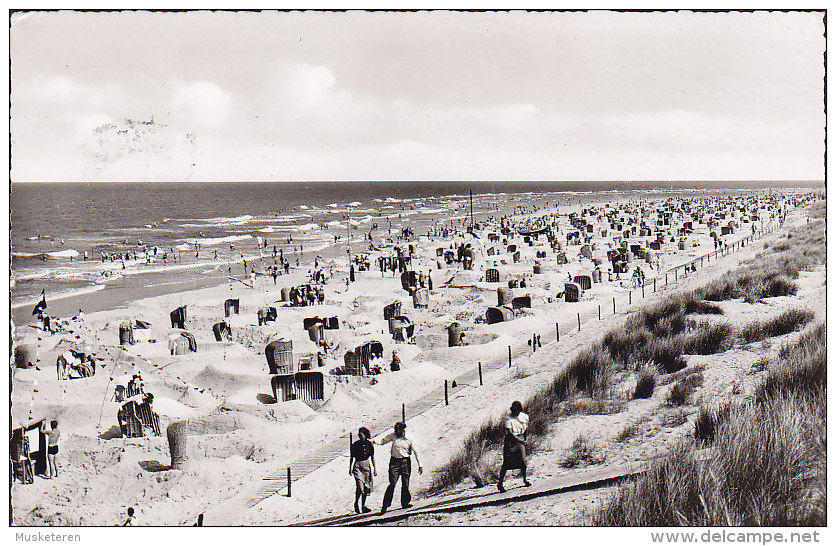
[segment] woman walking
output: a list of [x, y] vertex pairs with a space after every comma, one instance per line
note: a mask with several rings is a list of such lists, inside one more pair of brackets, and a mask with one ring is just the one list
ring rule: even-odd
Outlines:
[[527, 459], [525, 441], [525, 434], [528, 428], [529, 418], [523, 411], [520, 401], [514, 401], [510, 408], [510, 413], [506, 418], [505, 424], [506, 434], [504, 441], [503, 456], [503, 461], [497, 486], [500, 492], [505, 492], [503, 481], [508, 470], [519, 469], [525, 486], [532, 485], [526, 480], [527, 464]]
[[376, 466], [374, 456], [374, 447], [370, 439], [370, 431], [365, 427], [361, 427], [358, 432], [358, 440], [351, 445], [349, 466], [350, 466], [349, 474], [353, 475], [356, 484], [354, 508], [355, 512], [359, 514], [360, 512], [367, 513], [371, 511], [365, 505], [368, 494], [371, 492], [373, 485], [373, 475], [376, 475]]

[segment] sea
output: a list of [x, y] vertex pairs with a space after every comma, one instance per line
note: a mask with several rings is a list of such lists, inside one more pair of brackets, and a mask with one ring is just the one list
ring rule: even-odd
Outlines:
[[69, 317], [80, 309], [91, 311], [120, 308], [141, 296], [151, 296], [210, 286], [245, 278], [242, 260], [248, 260], [259, 271], [273, 263], [273, 247], [294, 265], [297, 257], [303, 267], [317, 255], [327, 260], [369, 247], [364, 235], [371, 231], [374, 238], [409, 227], [418, 235], [433, 227], [460, 227], [472, 220], [550, 205], [569, 206], [603, 200], [641, 199], [734, 191], [774, 191], [784, 187], [821, 185], [771, 182], [475, 182], [372, 182], [156, 183], [12, 183], [10, 192], [11, 304], [14, 323], [31, 320], [31, 308], [45, 293], [50, 314]]

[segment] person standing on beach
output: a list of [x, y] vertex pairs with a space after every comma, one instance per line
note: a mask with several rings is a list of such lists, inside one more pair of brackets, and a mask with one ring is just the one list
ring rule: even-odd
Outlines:
[[60, 436], [60, 432], [57, 420], [52, 420], [50, 423], [50, 428], [46, 429], [46, 424], [42, 423], [41, 428], [41, 432], [47, 435], [47, 474], [46, 478], [49, 479], [58, 476], [56, 458], [58, 451], [58, 443]]
[[394, 432], [374, 443], [381, 445], [392, 443], [389, 467], [389, 484], [384, 495], [381, 514], [385, 514], [392, 502], [396, 485], [399, 478], [401, 479], [401, 502], [402, 508], [411, 508], [411, 495], [409, 491], [409, 480], [411, 473], [411, 455], [415, 456], [419, 474], [423, 474], [423, 469], [420, 464], [417, 451], [412, 442], [405, 435], [406, 424], [402, 422], [397, 422], [394, 427]]
[[506, 418], [505, 425], [506, 433], [503, 450], [503, 461], [497, 486], [501, 493], [505, 492], [503, 481], [508, 470], [519, 469], [526, 488], [532, 484], [526, 479], [527, 465], [527, 459], [525, 441], [525, 435], [529, 422], [529, 416], [524, 412], [520, 401], [514, 401], [511, 406], [510, 413]]
[[358, 432], [358, 440], [353, 443], [350, 450], [349, 473], [354, 477], [356, 486], [355, 495], [354, 509], [356, 513], [367, 513], [371, 511], [365, 505], [368, 494], [371, 492], [373, 485], [373, 475], [376, 476], [376, 466], [374, 456], [374, 447], [370, 439], [370, 431], [365, 427], [361, 427]]
[[127, 515], [126, 519], [122, 525], [123, 526], [138, 526], [136, 515], [135, 517], [135, 512], [133, 507], [128, 507], [127, 511]]

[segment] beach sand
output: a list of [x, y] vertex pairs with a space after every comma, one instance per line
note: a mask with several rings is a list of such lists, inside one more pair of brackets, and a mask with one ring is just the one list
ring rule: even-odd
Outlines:
[[[433, 471], [453, 455], [470, 432], [487, 419], [502, 415], [511, 400], [522, 399], [547, 382], [578, 351], [624, 320], [625, 314], [673, 289], [698, 285], [719, 276], [762, 248], [762, 240], [700, 265], [695, 272], [664, 273], [714, 251], [713, 228], [693, 221], [693, 231], [680, 237], [676, 231], [687, 218], [680, 213], [659, 228], [670, 232], [651, 261], [634, 258], [627, 266], [640, 265], [646, 278], [645, 292], [631, 284], [630, 273], [592, 285], [575, 304], [558, 297], [570, 275], [592, 275], [594, 261], [579, 255], [584, 244], [568, 244], [565, 233], [574, 231], [568, 212], [593, 224], [589, 243], [593, 258], [608, 266], [606, 251], [619, 247], [603, 208], [639, 225], [639, 206], [635, 203], [613, 203], [522, 212], [513, 218], [517, 225], [539, 216], [553, 220], [569, 263], [557, 265], [556, 250], [543, 235], [529, 246], [516, 231], [502, 236], [498, 221], [475, 231], [479, 238], [460, 233], [384, 243], [380, 251], [368, 251], [370, 271], [356, 271], [356, 282], [346, 284], [348, 269], [345, 258], [325, 262], [331, 273], [323, 306], [285, 307], [280, 289], [308, 283], [306, 266], [276, 280], [259, 276], [253, 289], [238, 283], [146, 297], [140, 292], [129, 307], [87, 313], [83, 320], [67, 320], [66, 332], [50, 333], [22, 324], [15, 326], [15, 343], [37, 345], [40, 369], [14, 369], [11, 419], [15, 426], [30, 419], [57, 419], [62, 430], [58, 478], [12, 485], [12, 522], [17, 525], [112, 525], [120, 523], [126, 508], [133, 505], [143, 525], [190, 525], [204, 512], [207, 525], [283, 525], [348, 512], [353, 500], [353, 480], [348, 474], [348, 434], [366, 425], [377, 435], [389, 429], [405, 404], [409, 435], [420, 451], [424, 474], [412, 473], [413, 492], [428, 487]], [[640, 460], [664, 448], [668, 439], [682, 433], [683, 427], [667, 430], [658, 423], [664, 416], [656, 395], [615, 416], [589, 416], [572, 423], [532, 460], [535, 479], [561, 474], [555, 462], [579, 430], [589, 430], [606, 448], [607, 462]], [[292, 339], [294, 355], [315, 355], [318, 349], [302, 326], [303, 318], [338, 316], [341, 329], [325, 331], [329, 347], [323, 366], [312, 370], [324, 372], [324, 402], [307, 405], [301, 399], [274, 403], [264, 348], [271, 339]], [[153, 410], [159, 414], [162, 435], [123, 439], [117, 421], [118, 402], [113, 399], [115, 385], [140, 372], [147, 392], [154, 393]], [[287, 466], [327, 443], [345, 441], [345, 450], [331, 462], [293, 483], [293, 496], [273, 495], [251, 508], [245, 506], [264, 484], [263, 477], [283, 474]], [[381, 274], [375, 258], [414, 245], [413, 270], [433, 275], [428, 308], [414, 309], [412, 297], [402, 289], [400, 275]], [[331, 371], [344, 364], [343, 353], [371, 339], [383, 343], [382, 374], [371, 376], [332, 375]], [[56, 360], [68, 343], [87, 344], [101, 361], [95, 377], [58, 381]], [[497, 305], [497, 288], [514, 279], [526, 279], [526, 287], [513, 289], [514, 296], [531, 296], [531, 309], [521, 309], [513, 320], [486, 325], [485, 310]], [[449, 405], [438, 405], [415, 415], [409, 406], [454, 378], [474, 372], [478, 361], [490, 368], [481, 387], [475, 380], [452, 389]], [[198, 352], [171, 356], [168, 345], [170, 311], [184, 304], [188, 311], [186, 327], [196, 338]], [[188, 423], [188, 462], [184, 470], [167, 470], [169, 455], [166, 426], [181, 419]], [[397, 301], [416, 327], [416, 344], [395, 343], [383, 318], [383, 306]], [[753, 357], [729, 354], [724, 364], [710, 368], [716, 390], [731, 389]], [[723, 200], [729, 220], [737, 218], [737, 230], [720, 238], [729, 246], [753, 234], [752, 223], [743, 221], [738, 205], [754, 206], [741, 198]], [[473, 270], [463, 271], [461, 263], [440, 263], [435, 249], [468, 242], [476, 253]], [[799, 301], [823, 316], [821, 277], [804, 275]], [[630, 422], [647, 417], [653, 432], [626, 445], [615, 445], [611, 439]], [[232, 341], [215, 341], [211, 326], [224, 318], [224, 300], [240, 298], [240, 314], [226, 318], [232, 330]], [[152, 324], [147, 331], [136, 330], [138, 344], [119, 347], [119, 323], [136, 318]], [[376, 486], [368, 505], [378, 508], [385, 484], [388, 450], [378, 447]], [[466, 346], [447, 347], [447, 326], [456, 320], [464, 328]], [[779, 224], [776, 209], [758, 208], [757, 229], [773, 229]], [[559, 508], [537, 521], [547, 524], [572, 523], [575, 511]], [[256, 312], [265, 305], [278, 307], [277, 320], [258, 327]], [[661, 203], [643, 203], [644, 217], [655, 230]], [[468, 519], [444, 520], [456, 524], [496, 517], [491, 508]], [[777, 300], [744, 313], [770, 313], [786, 303]], [[533, 354], [527, 342], [535, 332], [541, 336], [543, 347]], [[496, 267], [501, 283], [486, 283], [485, 270]], [[388, 371], [394, 348], [399, 352], [401, 371]], [[788, 225], [805, 221], [800, 208], [788, 214]], [[503, 242], [505, 238], [521, 252], [517, 263]], [[627, 241], [642, 245], [655, 238], [636, 234]], [[735, 301], [723, 305], [728, 317], [736, 315]], [[671, 208], [683, 211], [684, 202], [671, 201]], [[495, 365], [507, 361], [511, 346], [512, 367]], [[560, 327], [560, 343], [555, 342], [555, 324]], [[538, 260], [542, 273], [532, 273]]]

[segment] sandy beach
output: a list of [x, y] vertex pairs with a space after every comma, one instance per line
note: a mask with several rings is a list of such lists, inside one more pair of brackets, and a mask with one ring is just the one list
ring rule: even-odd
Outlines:
[[[668, 293], [716, 278], [756, 252], [785, 227], [805, 222], [804, 212], [791, 204], [793, 193], [742, 192], [738, 196], [609, 202], [523, 210], [514, 215], [480, 218], [469, 234], [467, 219], [452, 230], [417, 229], [401, 238], [375, 237], [373, 249], [355, 246], [354, 254], [368, 260], [368, 270], [355, 262], [353, 283], [345, 256], [307, 262], [279, 277], [257, 276], [253, 288], [241, 282], [146, 297], [140, 289], [127, 307], [86, 313], [82, 319], [60, 314], [60, 331], [46, 332], [39, 323], [15, 325], [14, 344], [37, 347], [37, 367], [13, 369], [12, 418], [14, 426], [41, 419], [60, 421], [59, 477], [12, 485], [12, 520], [19, 525], [114, 525], [131, 505], [144, 525], [191, 525], [201, 513], [209, 525], [281, 525], [350, 512], [354, 482], [347, 472], [349, 435], [364, 425], [378, 438], [405, 412], [409, 435], [420, 451], [425, 473], [412, 476], [411, 489], [420, 493], [430, 485], [434, 470], [452, 456], [470, 432], [488, 418], [499, 417], [510, 402], [534, 392], [576, 353], [624, 320], [628, 313]], [[572, 422], [532, 459], [535, 480], [567, 473], [553, 463], [580, 430], [588, 430], [605, 446], [607, 462], [639, 461], [664, 448], [668, 438], [685, 429], [664, 429], [669, 411], [646, 399], [618, 414], [589, 416]], [[300, 391], [295, 399], [275, 401], [265, 350], [268, 342], [279, 339], [292, 341], [293, 367], [321, 373], [322, 394]], [[119, 427], [116, 388], [138, 373], [159, 417], [159, 433], [127, 438]], [[822, 273], [804, 274], [797, 297], [744, 309], [733, 301], [723, 306], [727, 318], [740, 322], [797, 302], [823, 317]], [[304, 475], [294, 475], [293, 494], [264, 495], [263, 487], [314, 452], [342, 442], [345, 448]], [[729, 352], [705, 380], [713, 386], [702, 396], [715, 397], [738, 384], [754, 356]], [[90, 377], [58, 379], [57, 359], [70, 348], [94, 355], [97, 373]], [[282, 290], [311, 284], [317, 268], [326, 278], [323, 304], [292, 307]], [[171, 469], [166, 427], [179, 420], [187, 424], [187, 461], [183, 469]], [[383, 357], [367, 363], [362, 375], [347, 373], [345, 353], [368, 342], [380, 342]], [[182, 337], [171, 326], [169, 312], [186, 305], [185, 330], [193, 336], [198, 350], [173, 355], [168, 340]], [[394, 340], [383, 307], [396, 302], [415, 329], [408, 341]], [[381, 271], [378, 258], [398, 256], [395, 247], [411, 259], [405, 269], [416, 273], [409, 291], [404, 289], [400, 271]], [[378, 508], [386, 480], [387, 449], [379, 447], [377, 481], [368, 505]], [[622, 444], [610, 440], [634, 420], [649, 428], [646, 437]], [[303, 327], [304, 319], [335, 317], [339, 328], [312, 333]], [[120, 345], [120, 323], [140, 320], [150, 327], [134, 329], [135, 343]], [[574, 512], [555, 507], [556, 512], [532, 523], [571, 524]], [[499, 322], [488, 324], [488, 308], [500, 309], [498, 298], [510, 298]], [[212, 326], [225, 320], [231, 333], [229, 339], [216, 340]], [[457, 322], [464, 342], [450, 347], [449, 326]], [[259, 309], [275, 307], [276, 318], [259, 326]], [[581, 287], [578, 302], [566, 301], [569, 280]], [[450, 401], [429, 402], [447, 380]], [[239, 299], [239, 313], [225, 317], [224, 302]], [[419, 289], [429, 298], [426, 307], [413, 307], [420, 298]], [[533, 352], [530, 339], [539, 334], [542, 346]], [[396, 349], [401, 370], [389, 370]], [[482, 386], [475, 374], [480, 363], [485, 369]], [[498, 271], [498, 281], [488, 278], [488, 270]], [[478, 518], [444, 520], [465, 524]]]

